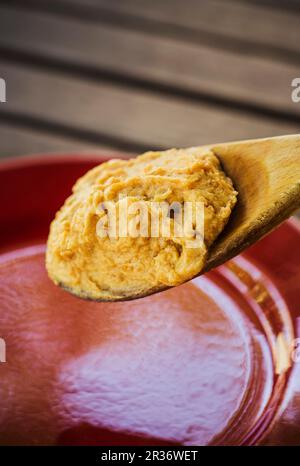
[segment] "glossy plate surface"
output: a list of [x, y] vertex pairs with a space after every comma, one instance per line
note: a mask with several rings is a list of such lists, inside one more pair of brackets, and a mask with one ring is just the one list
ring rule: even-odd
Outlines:
[[68, 194], [74, 181], [88, 169], [106, 159], [105, 155], [82, 156], [71, 155], [59, 157], [27, 158], [4, 162], [0, 168], [0, 190], [2, 203], [0, 218], [0, 336], [2, 344], [0, 356], [7, 361], [0, 364], [0, 444], [135, 445], [269, 444], [299, 443], [300, 383], [297, 348], [300, 284], [300, 229], [295, 221], [287, 222], [242, 255], [206, 275], [175, 289], [143, 299], [125, 303], [93, 303], [79, 300], [53, 285], [48, 278], [44, 266], [45, 241], [51, 219]]

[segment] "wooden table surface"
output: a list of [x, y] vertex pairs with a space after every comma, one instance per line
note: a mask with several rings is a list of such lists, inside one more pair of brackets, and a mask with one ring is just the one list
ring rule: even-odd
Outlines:
[[293, 103], [291, 97], [291, 80], [300, 76], [300, 1], [202, 0], [1, 0], [0, 8], [0, 77], [5, 79], [7, 87], [7, 102], [0, 104], [0, 157], [33, 153], [112, 149], [128, 152], [139, 152], [149, 149], [197, 145], [216, 142], [300, 132], [300, 103]]

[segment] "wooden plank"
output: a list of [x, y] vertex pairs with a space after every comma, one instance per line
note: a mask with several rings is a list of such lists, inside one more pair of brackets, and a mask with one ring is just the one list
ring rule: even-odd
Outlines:
[[299, 132], [299, 124], [282, 122], [240, 113], [233, 111], [229, 108], [225, 111], [219, 108], [204, 104], [198, 105], [180, 99], [164, 97], [139, 90], [127, 89], [102, 82], [84, 81], [73, 76], [8, 63], [0, 60], [0, 72], [7, 84], [7, 102], [0, 105], [0, 115], [17, 115], [23, 118], [29, 117], [35, 121], [70, 128], [79, 134], [85, 131], [93, 137], [98, 135], [97, 141], [117, 140], [118, 144], [132, 144], [145, 148], [198, 145], [213, 142], [276, 135], [287, 133]]
[[[300, 50], [299, 31], [299, 15], [295, 12], [276, 9], [254, 3], [242, 2], [227, 0], [183, 0], [128, 0], [124, 1], [116, 0], [52, 0], [52, 3], [75, 5], [80, 5], [85, 8], [89, 7], [95, 10], [105, 7], [110, 11], [134, 16], [136, 18], [144, 18], [158, 22], [167, 27], [168, 24], [188, 28], [195, 31], [211, 33], [238, 40], [244, 43], [256, 44], [256, 48], [259, 52], [259, 46], [263, 45], [292, 51], [299, 54]], [[47, 0], [40, 0], [45, 4]]]
[[154, 85], [163, 85], [183, 93], [190, 92], [195, 93], [195, 98], [201, 98], [208, 95], [218, 99], [225, 99], [255, 107], [300, 116], [300, 104], [293, 103], [291, 99], [291, 80], [299, 75], [299, 68], [293, 65], [214, 49], [207, 47], [121, 29], [100, 24], [87, 23], [77, 20], [30, 11], [0, 7], [0, 49], [17, 50], [67, 65], [74, 64], [82, 69], [102, 74], [107, 71]]
[[26, 127], [15, 126], [0, 122], [0, 157], [5, 158], [11, 156], [16, 156], [32, 154], [49, 153], [53, 154], [64, 153], [75, 153], [79, 151], [88, 153], [93, 152], [96, 150], [109, 150], [105, 147], [100, 147], [96, 144], [86, 142], [82, 142], [74, 139], [47, 133]]
[[277, 9], [280, 11], [284, 10], [288, 10], [292, 12], [298, 12], [299, 14], [300, 8], [300, 0], [284, 0], [284, 2], [281, 0], [234, 0], [237, 1], [241, 1], [250, 3], [254, 4], [258, 4], [266, 6]]

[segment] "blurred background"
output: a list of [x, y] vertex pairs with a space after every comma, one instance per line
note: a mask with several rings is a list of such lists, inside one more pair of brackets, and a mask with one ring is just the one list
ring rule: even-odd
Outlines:
[[7, 102], [0, 104], [0, 157], [42, 152], [87, 151], [102, 149], [120, 150], [126, 153], [177, 146], [188, 146], [216, 142], [300, 132], [300, 103], [294, 103], [291, 98], [291, 81], [300, 76], [300, 1], [291, 0], [93, 0], [9, 0], [0, 2], [0, 77], [5, 79], [7, 88]]

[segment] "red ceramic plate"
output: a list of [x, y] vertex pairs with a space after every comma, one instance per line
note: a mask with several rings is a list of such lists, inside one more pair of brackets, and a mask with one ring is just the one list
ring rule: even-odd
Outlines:
[[3, 162], [0, 168], [1, 211], [0, 216], [0, 361], [0, 390], [0, 443], [4, 445], [40, 444], [80, 445], [128, 445], [295, 444], [300, 442], [300, 381], [296, 338], [299, 334], [300, 230], [295, 220], [287, 222], [244, 254], [204, 276], [175, 289], [130, 303], [106, 304], [86, 302], [72, 296], [52, 284], [46, 274], [44, 264], [45, 241], [51, 219], [68, 194], [74, 181], [91, 167], [104, 160], [106, 156], [71, 156], [23, 158]]

